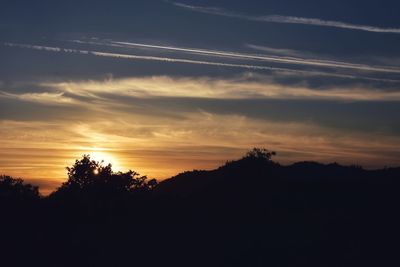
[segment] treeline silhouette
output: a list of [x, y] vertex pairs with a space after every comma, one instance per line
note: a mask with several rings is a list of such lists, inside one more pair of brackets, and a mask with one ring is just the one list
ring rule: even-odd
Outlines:
[[255, 148], [238, 160], [228, 162], [215, 170], [186, 172], [159, 183], [135, 172], [113, 172], [111, 165], [104, 165], [85, 155], [72, 166], [67, 168], [68, 180], [47, 197], [40, 197], [38, 188], [8, 176], [0, 176], [1, 240], [1, 266], [400, 266], [399, 254], [400, 200], [400, 168], [387, 168], [379, 170], [366, 170], [359, 166], [342, 166], [338, 164], [322, 164], [314, 162], [300, 162], [285, 167], [271, 160], [275, 153], [264, 149]]

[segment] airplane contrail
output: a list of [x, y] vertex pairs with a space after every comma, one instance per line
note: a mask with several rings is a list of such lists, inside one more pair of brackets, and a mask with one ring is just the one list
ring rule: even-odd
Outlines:
[[293, 57], [281, 57], [265, 55], [255, 55], [243, 53], [239, 53], [223, 51], [210, 50], [206, 50], [194, 48], [186, 48], [166, 46], [143, 44], [139, 43], [123, 42], [111, 42], [114, 44], [124, 45], [134, 47], [141, 47], [158, 49], [183, 52], [194, 53], [204, 55], [208, 55], [226, 57], [241, 59], [256, 60], [283, 63], [303, 65], [309, 65], [321, 67], [325, 67], [342, 68], [359, 70], [368, 71], [381, 72], [396, 73], [400, 73], [400, 69], [391, 68], [378, 66], [373, 66], [361, 64], [357, 64], [337, 61], [321, 60], [299, 58]]
[[384, 79], [351, 75], [331, 73], [319, 71], [298, 70], [287, 68], [283, 68], [267, 66], [244, 64], [240, 64], [219, 62], [187, 59], [152, 56], [145, 56], [130, 54], [126, 54], [89, 50], [85, 50], [65, 48], [34, 45], [26, 44], [4, 43], [5, 46], [24, 48], [38, 50], [42, 50], [50, 52], [65, 53], [70, 53], [88, 55], [134, 60], [142, 60], [157, 61], [175, 63], [179, 63], [214, 66], [248, 69], [255, 70], [260, 70], [284, 72], [294, 73], [306, 75], [314, 75], [334, 77], [341, 78], [366, 80], [382, 82], [393, 82], [398, 83], [400, 80]]
[[181, 3], [177, 2], [165, 1], [176, 6], [198, 12], [209, 14], [222, 16], [253, 21], [278, 23], [297, 24], [328, 27], [332, 27], [352, 30], [356, 30], [379, 33], [389, 33], [400, 34], [400, 28], [386, 28], [368, 25], [361, 25], [338, 21], [324, 20], [317, 18], [310, 18], [291, 16], [276, 15], [254, 16], [238, 13], [219, 8], [212, 7], [196, 6]]
[[194, 48], [190, 48], [167, 46], [148, 44], [130, 42], [110, 41], [95, 42], [91, 41], [72, 40], [72, 42], [84, 44], [101, 45], [114, 47], [135, 48], [133, 47], [158, 49], [162, 50], [198, 54], [208, 56], [226, 57], [236, 59], [241, 59], [262, 61], [280, 63], [302, 65], [307, 65], [321, 67], [339, 68], [366, 71], [392, 73], [400, 73], [400, 69], [398, 68], [358, 64], [340, 61], [327, 60], [311, 59], [295, 57], [289, 57], [266, 55], [252, 54], [232, 52], [227, 51], [209, 50]]

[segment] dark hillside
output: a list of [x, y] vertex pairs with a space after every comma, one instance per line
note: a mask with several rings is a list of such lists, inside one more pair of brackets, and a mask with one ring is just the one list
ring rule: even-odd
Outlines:
[[[3, 219], [0, 226], [4, 229], [2, 236], [2, 258], [7, 266], [25, 266], [29, 263], [44, 266], [385, 266], [398, 266], [400, 212], [400, 168], [394, 168], [370, 171], [357, 166], [346, 166], [305, 162], [284, 166], [272, 161], [273, 152], [255, 149], [241, 159], [229, 162], [215, 170], [186, 172], [159, 183], [133, 172], [114, 173], [109, 166], [103, 166], [86, 156], [68, 170], [69, 180], [48, 198], [39, 198], [37, 188], [23, 184], [21, 180], [4, 176], [0, 182], [0, 194]], [[36, 257], [45, 253], [40, 260]]]

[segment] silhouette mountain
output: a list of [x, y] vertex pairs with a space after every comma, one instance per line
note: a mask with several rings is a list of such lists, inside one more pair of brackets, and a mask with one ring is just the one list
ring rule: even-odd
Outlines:
[[[387, 168], [379, 170], [366, 170], [359, 166], [343, 166], [336, 163], [328, 164], [323, 164], [315, 162], [300, 162], [287, 166], [283, 166], [271, 160], [270, 157], [256, 157], [247, 155], [239, 160], [228, 162], [224, 165], [214, 170], [208, 171], [203, 171], [196, 170], [182, 173], [169, 179], [162, 181], [155, 189], [153, 193], [163, 195], [171, 195], [183, 197], [195, 196], [202, 197], [200, 196], [209, 197], [211, 192], [216, 192], [215, 196], [223, 198], [225, 194], [234, 194], [240, 192], [264, 194], [291, 188], [301, 191], [306, 189], [305, 187], [315, 187], [315, 189], [324, 188], [330, 185], [330, 190], [336, 189], [340, 190], [344, 190], [352, 188], [356, 192], [360, 189], [370, 187], [370, 189], [376, 189], [390, 185], [398, 185], [400, 182], [400, 168]], [[236, 199], [242, 195], [236, 195]]]
[[8, 219], [0, 221], [2, 232], [2, 262], [8, 266], [194, 266], [398, 266], [400, 262], [398, 258], [399, 240], [400, 168], [387, 168], [380, 170], [366, 170], [358, 166], [342, 166], [336, 163], [324, 164], [313, 162], [300, 162], [285, 167], [271, 160], [275, 153], [264, 149], [253, 149], [241, 159], [229, 162], [214, 170], [185, 172], [159, 183], [135, 172], [114, 173], [109, 165], [105, 166], [85, 156], [68, 169], [68, 181], [48, 197], [39, 198], [32, 186], [23, 184], [21, 180], [0, 179], [0, 194], [3, 208], [2, 215]]

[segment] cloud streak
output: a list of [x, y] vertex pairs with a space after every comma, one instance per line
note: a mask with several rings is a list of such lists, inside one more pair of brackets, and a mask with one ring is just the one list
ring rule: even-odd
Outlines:
[[69, 97], [64, 96], [64, 93], [60, 92], [54, 92], [56, 93], [51, 92], [33, 93], [29, 93], [17, 94], [0, 91], [0, 98], [5, 98], [16, 99], [22, 101], [32, 102], [37, 103], [48, 105], [67, 105], [76, 104], [76, 100], [73, 99]]
[[164, 97], [199, 98], [220, 99], [289, 99], [296, 100], [303, 99], [341, 101], [400, 101], [400, 91], [390, 91], [374, 90], [363, 88], [336, 88], [321, 90], [315, 90], [302, 86], [285, 86], [273, 83], [267, 79], [263, 79], [263, 77], [248, 77], [244, 76], [228, 79], [206, 78], [174, 78], [166, 76], [157, 76], [134, 78], [114, 79], [103, 81], [64, 82], [60, 83], [45, 83], [41, 85], [48, 88], [53, 88], [57, 91], [67, 93], [70, 95], [77, 94], [83, 96], [96, 96], [107, 94], [119, 95], [126, 97], [137, 97], [141, 98]]
[[361, 25], [338, 21], [325, 20], [317, 18], [309, 18], [292, 16], [274, 15], [255, 16], [238, 13], [223, 9], [219, 8], [211, 7], [195, 6], [181, 3], [177, 2], [173, 2], [167, 1], [178, 7], [190, 10], [197, 12], [228, 17], [233, 18], [242, 19], [251, 21], [266, 22], [274, 23], [297, 24], [316, 26], [339, 28], [343, 29], [363, 31], [379, 33], [385, 33], [400, 34], [400, 28], [387, 28], [379, 27], [368, 25]]

